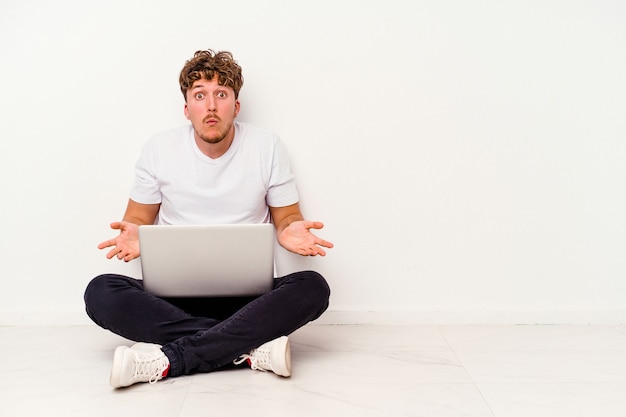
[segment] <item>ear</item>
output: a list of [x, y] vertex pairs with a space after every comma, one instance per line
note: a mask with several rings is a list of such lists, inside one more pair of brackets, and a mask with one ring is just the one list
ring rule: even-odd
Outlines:
[[236, 100], [235, 105], [234, 113], [234, 117], [236, 118], [240, 110], [240, 104], [239, 100]]
[[188, 107], [187, 103], [185, 103], [184, 108], [184, 113], [185, 117], [189, 120], [189, 116]]

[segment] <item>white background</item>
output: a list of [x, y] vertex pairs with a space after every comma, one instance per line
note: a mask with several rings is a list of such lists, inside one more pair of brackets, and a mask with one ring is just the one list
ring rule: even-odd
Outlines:
[[182, 64], [199, 49], [231, 50], [244, 69], [241, 119], [276, 131], [286, 143], [296, 170], [305, 216], [327, 224], [321, 235], [337, 245], [325, 258], [308, 259], [279, 253], [280, 271], [313, 267], [326, 276], [333, 290], [327, 321], [407, 320], [425, 322], [623, 322], [626, 318], [626, 3], [620, 0], [464, 1], [277, 0], [203, 1], [1, 1], [0, 6], [0, 217], [3, 221], [0, 244], [0, 324], [85, 323], [82, 294], [90, 278], [105, 271], [139, 275], [139, 265], [106, 260], [96, 244], [114, 235], [107, 226], [123, 215], [139, 149], [153, 133], [187, 123], [177, 80]]

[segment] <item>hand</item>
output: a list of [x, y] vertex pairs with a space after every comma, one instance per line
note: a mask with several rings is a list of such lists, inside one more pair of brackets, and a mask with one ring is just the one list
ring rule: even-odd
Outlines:
[[323, 223], [303, 220], [299, 220], [291, 223], [279, 233], [278, 238], [279, 243], [286, 249], [297, 254], [304, 256], [317, 256], [315, 255], [325, 256], [326, 252], [321, 247], [332, 248], [333, 244], [318, 237], [311, 233], [310, 229], [321, 229], [324, 227]]
[[124, 221], [120, 222], [115, 222], [111, 223], [110, 227], [115, 230], [120, 230], [119, 236], [101, 243], [98, 246], [99, 249], [104, 249], [109, 247], [113, 247], [106, 255], [107, 259], [111, 259], [115, 256], [120, 260], [127, 262], [139, 257], [140, 253], [138, 235], [138, 226], [133, 223]]

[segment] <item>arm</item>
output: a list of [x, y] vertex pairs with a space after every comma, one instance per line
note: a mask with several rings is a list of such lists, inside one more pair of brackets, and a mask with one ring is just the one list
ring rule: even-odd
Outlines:
[[292, 205], [283, 207], [270, 207], [271, 216], [276, 229], [277, 239], [281, 246], [294, 253], [305, 256], [327, 255], [323, 248], [332, 248], [333, 244], [314, 235], [309, 229], [322, 229], [324, 223], [304, 220], [298, 203]]
[[115, 230], [120, 230], [120, 234], [116, 238], [108, 240], [99, 244], [97, 248], [102, 249], [113, 247], [106, 255], [109, 260], [115, 256], [119, 259], [127, 262], [140, 256], [140, 251], [138, 237], [138, 226], [149, 224], [153, 224], [160, 208], [160, 204], [142, 204], [129, 199], [126, 212], [121, 222], [115, 222], [111, 223], [110, 227]]

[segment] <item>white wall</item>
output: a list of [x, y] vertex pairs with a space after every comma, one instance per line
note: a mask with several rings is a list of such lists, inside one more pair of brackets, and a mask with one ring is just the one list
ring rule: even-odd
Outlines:
[[241, 119], [276, 130], [287, 144], [298, 175], [305, 215], [327, 223], [322, 235], [337, 245], [324, 260], [280, 255], [281, 271], [311, 267], [325, 274], [333, 287], [332, 306], [325, 319], [331, 322], [391, 320], [426, 322], [623, 322], [626, 318], [626, 3], [619, 0], [465, 1], [411, 1], [329, 0], [305, 2], [271, 0], [142, 2], [117, 0], [108, 2], [16, 0], [0, 3], [0, 180], [2, 188], [0, 258], [0, 324], [86, 323], [81, 295], [90, 278], [102, 272], [139, 273], [138, 265], [107, 261], [95, 245], [111, 236], [107, 225], [122, 216], [140, 146], [155, 132], [185, 123], [177, 78], [183, 63], [198, 49], [230, 49], [245, 70]]

